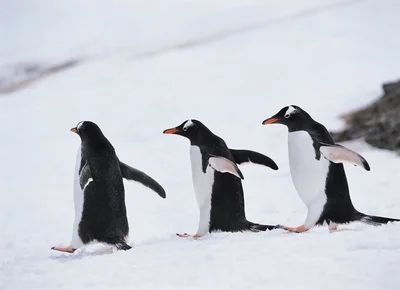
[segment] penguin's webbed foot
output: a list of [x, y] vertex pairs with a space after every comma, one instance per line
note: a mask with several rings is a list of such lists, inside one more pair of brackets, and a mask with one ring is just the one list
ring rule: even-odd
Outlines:
[[72, 246], [62, 247], [55, 247], [57, 246], [53, 247], [52, 246], [51, 250], [61, 251], [62, 252], [73, 253], [78, 249], [74, 249]]
[[290, 227], [284, 226], [283, 228], [288, 231], [293, 232], [300, 233], [304, 232], [308, 230], [308, 228], [303, 225], [296, 227]]
[[330, 232], [338, 231], [338, 225], [333, 225], [331, 226], [330, 224], [329, 229]]
[[179, 237], [186, 238], [191, 237], [195, 239], [202, 237], [203, 236], [197, 235], [199, 234], [191, 235], [186, 233], [182, 234], [177, 234], [179, 233], [175, 234]]

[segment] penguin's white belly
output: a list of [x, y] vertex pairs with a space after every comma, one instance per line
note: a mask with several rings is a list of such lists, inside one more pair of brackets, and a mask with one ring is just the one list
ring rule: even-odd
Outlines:
[[309, 207], [316, 203], [325, 204], [326, 200], [325, 188], [327, 175], [329, 168], [329, 161], [327, 160], [321, 155], [320, 160], [317, 160], [312, 138], [306, 131], [297, 131], [295, 132], [289, 132], [288, 141], [290, 169], [293, 182], [299, 195], [308, 208]]
[[82, 215], [84, 199], [84, 190], [80, 186], [80, 181], [79, 170], [81, 162], [81, 146], [79, 146], [77, 154], [76, 161], [74, 176], [74, 185], [73, 189], [74, 193], [75, 220], [74, 221], [71, 245], [74, 248], [78, 248], [83, 245], [78, 233], [79, 225]]
[[211, 207], [211, 199], [212, 189], [214, 182], [214, 170], [209, 166], [206, 167], [206, 172], [204, 173], [202, 169], [203, 167], [202, 159], [202, 155], [199, 147], [195, 146], [190, 146], [190, 153], [192, 172], [193, 185], [196, 197], [197, 202], [200, 210], [200, 215], [199, 228], [197, 234], [202, 235], [206, 234], [209, 230]]

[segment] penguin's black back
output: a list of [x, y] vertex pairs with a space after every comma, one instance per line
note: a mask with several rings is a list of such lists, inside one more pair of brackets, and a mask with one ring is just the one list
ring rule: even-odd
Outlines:
[[359, 219], [357, 218], [357, 212], [352, 203], [350, 196], [348, 184], [343, 164], [336, 164], [331, 162], [329, 165], [329, 168], [326, 180], [325, 191], [327, 197], [327, 201], [320, 219], [317, 224], [321, 224], [325, 221], [329, 222], [330, 221], [337, 223], [345, 223]]
[[[256, 230], [256, 228], [251, 229], [251, 225], [256, 225], [246, 220], [245, 209], [244, 194], [241, 179], [231, 174], [214, 171], [214, 181], [212, 189], [210, 221], [210, 232], [216, 231], [235, 232], [249, 230]], [[203, 142], [202, 146], [200, 147], [203, 158], [203, 162], [208, 162], [208, 160], [204, 160], [205, 156], [214, 155], [226, 158], [232, 162], [236, 163], [228, 147], [223, 139], [211, 133]]]
[[234, 232], [248, 229], [249, 224], [245, 215], [245, 208], [242, 184], [240, 179], [231, 174], [216, 172], [214, 174], [214, 183], [212, 189], [211, 205], [210, 228], [210, 232], [219, 230], [224, 231], [229, 231]]
[[[325, 184], [325, 193], [327, 197], [327, 201], [320, 219], [316, 224], [323, 224], [324, 221], [329, 222], [333, 222], [341, 224], [350, 222], [358, 219], [358, 213], [351, 200], [348, 183], [343, 164], [341, 163], [337, 163], [329, 162], [329, 166]], [[327, 144], [334, 145], [334, 141], [325, 126], [313, 120], [311, 123], [312, 130], [308, 131], [314, 142], [313, 146], [316, 152], [316, 158], [324, 158], [319, 151], [320, 150], [321, 142]]]
[[82, 159], [89, 164], [93, 181], [88, 184], [84, 190], [84, 201], [81, 221], [79, 227], [79, 234], [83, 242], [86, 243], [94, 239], [103, 242], [114, 244], [123, 242], [129, 231], [128, 223], [126, 213], [124, 187], [118, 159], [112, 146], [105, 138], [93, 144], [87, 144], [83, 143], [82, 155]]

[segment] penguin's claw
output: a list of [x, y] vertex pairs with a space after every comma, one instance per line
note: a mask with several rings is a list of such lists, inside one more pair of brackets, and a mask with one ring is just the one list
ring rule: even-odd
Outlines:
[[300, 233], [304, 232], [308, 230], [308, 228], [307, 228], [303, 225], [296, 227], [290, 227], [284, 226], [283, 228], [288, 231], [299, 233]]
[[71, 247], [73, 246], [69, 246], [67, 247], [53, 247], [50, 249], [63, 252], [72, 253], [73, 253], [77, 250]]
[[193, 235], [187, 234], [188, 233], [180, 234], [177, 233], [176, 235], [179, 237], [186, 238], [191, 237], [195, 239], [200, 238], [201, 236], [197, 234]]

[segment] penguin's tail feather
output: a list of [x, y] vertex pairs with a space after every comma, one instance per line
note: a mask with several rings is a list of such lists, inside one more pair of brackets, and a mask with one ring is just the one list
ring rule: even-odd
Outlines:
[[110, 237], [105, 238], [103, 237], [101, 241], [114, 246], [118, 249], [116, 250], [123, 250], [125, 251], [131, 249], [132, 247], [126, 243], [125, 239], [121, 237], [116, 237], [108, 238]]
[[115, 247], [119, 250], [123, 250], [125, 251], [130, 249], [133, 248], [124, 241], [119, 241], [119, 242], [115, 244]]
[[400, 219], [390, 218], [383, 217], [377, 216], [373, 216], [358, 212], [357, 217], [358, 215], [358, 220], [363, 223], [376, 226], [389, 223], [390, 222], [400, 222]]
[[248, 226], [249, 230], [255, 232], [271, 230], [278, 229], [282, 228], [282, 226], [278, 225], [264, 225], [251, 222], [248, 222]]

